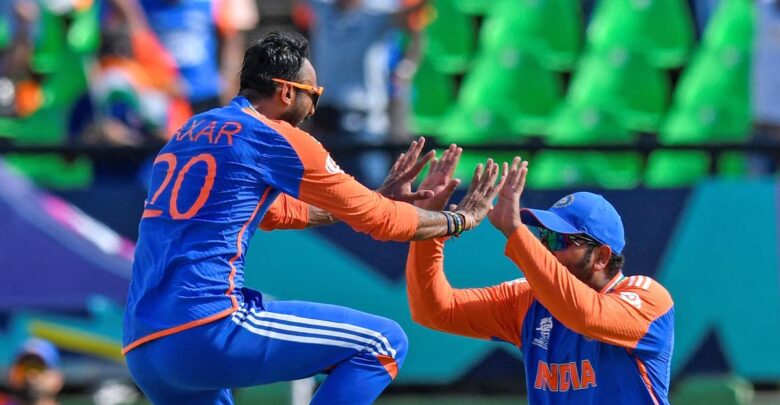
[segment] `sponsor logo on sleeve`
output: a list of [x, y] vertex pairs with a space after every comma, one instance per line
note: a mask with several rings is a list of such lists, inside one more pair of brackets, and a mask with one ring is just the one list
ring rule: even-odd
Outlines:
[[326, 159], [325, 166], [326, 170], [331, 174], [344, 173], [342, 169], [340, 169], [339, 165], [334, 161], [330, 155], [328, 155]]

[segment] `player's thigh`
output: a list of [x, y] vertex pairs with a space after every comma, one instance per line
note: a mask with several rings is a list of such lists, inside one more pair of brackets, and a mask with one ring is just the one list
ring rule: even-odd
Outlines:
[[233, 403], [230, 389], [202, 389], [189, 384], [183, 386], [169, 376], [170, 360], [163, 356], [159, 356], [159, 350], [167, 345], [161, 340], [157, 342], [151, 342], [134, 349], [126, 355], [126, 361], [131, 374], [135, 382], [151, 402], [157, 405], [199, 404], [208, 405], [229, 405]]
[[229, 350], [237, 352], [230, 356], [255, 372], [244, 376], [247, 380], [241, 383], [248, 385], [298, 379], [327, 371], [342, 362], [363, 353], [398, 358], [405, 356], [407, 341], [402, 329], [392, 320], [339, 306], [297, 301], [273, 301], [265, 303], [264, 308], [244, 307], [230, 318], [240, 330], [236, 332]]

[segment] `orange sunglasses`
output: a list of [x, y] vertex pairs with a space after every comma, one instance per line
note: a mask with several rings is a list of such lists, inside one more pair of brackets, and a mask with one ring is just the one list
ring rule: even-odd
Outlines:
[[314, 108], [316, 108], [318, 103], [319, 98], [324, 91], [324, 87], [313, 86], [277, 78], [274, 78], [271, 80], [277, 83], [288, 84], [294, 87], [308, 92], [311, 96]]

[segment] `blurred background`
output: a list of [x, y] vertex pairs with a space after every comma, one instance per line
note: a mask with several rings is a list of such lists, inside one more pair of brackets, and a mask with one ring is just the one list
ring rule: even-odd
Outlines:
[[[780, 266], [778, 163], [780, 156], [780, 0], [0, 0], [0, 400], [54, 396], [63, 404], [146, 404], [130, 379], [120, 354], [121, 318], [151, 162], [170, 134], [191, 115], [228, 102], [235, 94], [244, 46], [273, 30], [296, 30], [309, 38], [319, 84], [326, 88], [315, 116], [303, 125], [332, 152], [339, 165], [371, 188], [380, 184], [392, 161], [416, 135], [425, 135], [427, 149], [457, 143], [466, 149], [459, 170], [465, 186], [474, 165], [488, 157], [506, 161], [518, 153], [531, 162], [524, 206], [546, 208], [572, 190], [588, 190], [603, 194], [622, 213], [627, 237], [625, 274], [650, 275], [668, 287], [675, 301], [677, 318], [671, 401], [676, 404], [780, 404]], [[281, 299], [303, 299], [344, 305], [395, 319], [405, 328], [412, 346], [400, 376], [379, 400], [379, 404], [524, 404], [525, 380], [520, 353], [511, 346], [446, 335], [416, 326], [409, 317], [403, 278], [406, 244], [375, 242], [340, 225], [299, 232], [257, 233], [247, 256], [246, 284]], [[503, 255], [503, 236], [486, 224], [447, 247], [446, 273], [456, 287], [486, 286], [519, 277], [519, 272]], [[316, 380], [236, 391], [237, 404], [287, 404], [304, 397]], [[252, 255], [259, 250], [279, 252], [275, 257]], [[25, 375], [44, 376], [25, 386]]]

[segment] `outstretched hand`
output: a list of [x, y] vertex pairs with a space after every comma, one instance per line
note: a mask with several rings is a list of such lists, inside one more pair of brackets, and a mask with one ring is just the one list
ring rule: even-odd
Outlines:
[[388, 198], [409, 203], [430, 198], [434, 196], [434, 191], [420, 189], [416, 192], [412, 192], [412, 184], [426, 164], [435, 157], [435, 151], [431, 151], [426, 154], [420, 159], [418, 159], [425, 143], [425, 138], [421, 137], [417, 141], [413, 141], [406, 153], [402, 153], [395, 162], [384, 182], [376, 191]]
[[457, 206], [450, 206], [451, 210], [462, 213], [466, 219], [465, 230], [473, 229], [484, 219], [488, 212], [492, 207], [492, 202], [503, 186], [506, 178], [507, 170], [507, 163], [503, 163], [503, 174], [496, 184], [499, 172], [499, 167], [492, 159], [488, 159], [483, 172], [483, 165], [479, 164], [475, 170], [471, 184], [466, 194]]
[[528, 170], [528, 161], [522, 161], [520, 157], [515, 157], [506, 176], [506, 181], [503, 188], [498, 195], [498, 201], [496, 205], [488, 214], [489, 221], [498, 229], [500, 230], [508, 237], [518, 228], [522, 225], [520, 214], [520, 200], [525, 184], [526, 177]]
[[439, 211], [443, 210], [447, 202], [460, 183], [460, 179], [453, 179], [452, 176], [458, 164], [462, 151], [462, 149], [453, 144], [442, 154], [441, 158], [431, 160], [429, 172], [418, 188], [418, 192], [429, 190], [434, 194], [431, 198], [416, 201], [414, 206], [433, 211]]

